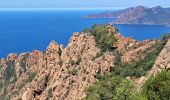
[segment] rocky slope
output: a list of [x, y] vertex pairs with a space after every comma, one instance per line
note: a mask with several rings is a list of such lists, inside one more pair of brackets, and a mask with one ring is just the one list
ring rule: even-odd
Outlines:
[[[4, 77], [9, 66], [7, 64], [8, 61], [13, 61], [12, 67], [13, 67], [14, 72], [11, 73], [16, 73], [16, 78], [14, 74], [9, 77], [9, 83], [7, 87], [3, 87], [1, 89], [1, 95], [5, 94], [13, 100], [20, 98], [24, 100], [28, 100], [37, 99], [44, 100], [47, 98], [52, 98], [52, 97], [56, 100], [63, 100], [61, 99], [69, 100], [73, 100], [81, 98], [85, 95], [84, 92], [85, 88], [96, 81], [95, 76], [99, 69], [103, 73], [107, 73], [112, 65], [114, 61], [114, 56], [108, 52], [99, 57], [95, 56], [101, 51], [96, 45], [94, 37], [84, 33], [83, 34], [75, 33], [71, 39], [68, 45], [65, 49], [61, 46], [52, 41], [45, 52], [38, 51], [36, 50], [32, 52], [28, 53], [24, 53], [17, 56], [16, 54], [9, 54], [7, 59], [1, 59], [1, 82], [2, 86], [4, 86], [6, 81], [6, 77]], [[27, 55], [25, 61], [25, 65], [23, 68], [20, 63], [23, 58], [23, 56]], [[15, 78], [18, 80], [14, 80]], [[15, 81], [14, 83], [13, 85], [13, 81]], [[34, 75], [31, 74], [36, 74]]]
[[[87, 87], [98, 81], [96, 77], [97, 73], [107, 74], [114, 65], [115, 60], [115, 56], [112, 51], [101, 52], [101, 48], [97, 46], [94, 36], [88, 33], [74, 33], [69, 42], [67, 47], [65, 49], [62, 45], [58, 45], [55, 41], [52, 41], [44, 52], [36, 50], [26, 53], [22, 53], [18, 55], [16, 54], [9, 54], [6, 59], [0, 59], [0, 92], [1, 98], [7, 98], [11, 100], [16, 100], [20, 99], [25, 100], [80, 100], [86, 96], [85, 91]], [[113, 35], [117, 38], [117, 42], [113, 45], [117, 47], [115, 51], [117, 52], [121, 52], [122, 56], [122, 62], [130, 62], [135, 60], [142, 59], [145, 55], [146, 50], [156, 43], [157, 40], [153, 40], [137, 41], [131, 38], [126, 38], [122, 36], [118, 33]], [[167, 50], [170, 43], [169, 41], [164, 49], [163, 49], [154, 66], [152, 69], [144, 79], [145, 80], [153, 74], [158, 70], [164, 67], [168, 63], [168, 59], [169, 51]], [[167, 56], [164, 54], [168, 54]]]
[[168, 8], [163, 8], [159, 6], [151, 8], [148, 8], [143, 6], [139, 6], [137, 7], [133, 7], [118, 11], [112, 12], [107, 12], [99, 14], [93, 14], [85, 17], [88, 18], [115, 18], [115, 20], [111, 23], [116, 24], [141, 24], [158, 25], [170, 25], [170, 12]]
[[136, 84], [138, 89], [140, 90], [141, 87], [143, 83], [145, 83], [150, 77], [155, 76], [155, 75], [163, 70], [169, 70], [170, 68], [170, 40], [169, 40], [158, 56], [155, 62], [155, 63], [152, 68], [146, 75], [147, 76], [143, 76], [136, 80]]

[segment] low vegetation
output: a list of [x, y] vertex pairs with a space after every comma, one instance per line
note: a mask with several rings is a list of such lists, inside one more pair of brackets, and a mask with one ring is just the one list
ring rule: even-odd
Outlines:
[[60, 57], [62, 53], [62, 52], [61, 48], [59, 47], [58, 53]]
[[169, 38], [170, 40], [170, 33], [166, 33], [162, 35], [161, 39], [167, 41]]
[[58, 64], [61, 66], [63, 65], [63, 62], [60, 57]]
[[73, 67], [75, 63], [74, 60], [70, 60], [69, 62]]
[[155, 76], [156, 77], [152, 77], [143, 85], [143, 89], [142, 91], [145, 97], [147, 97], [148, 100], [170, 100], [170, 71], [162, 71], [162, 72]]
[[[155, 45], [152, 46], [146, 50], [144, 58], [139, 60], [126, 63], [121, 63], [121, 58], [122, 54], [115, 51], [113, 51], [113, 53], [115, 57], [115, 61], [114, 66], [111, 70], [109, 74], [105, 75], [100, 73], [100, 69], [99, 71], [96, 76], [96, 77], [99, 81], [93, 85], [87, 88], [86, 92], [87, 98], [86, 96], [85, 100], [170, 100], [170, 72], [168, 71], [164, 71], [154, 77], [152, 77], [146, 82], [142, 88], [142, 91], [138, 92], [136, 91], [132, 82], [126, 79], [129, 76], [135, 78], [137, 78], [146, 75], [146, 74], [152, 67], [158, 55], [161, 51], [167, 42], [167, 41], [170, 37], [170, 35], [168, 34], [164, 34], [161, 39], [157, 41]], [[97, 44], [101, 47], [102, 47], [102, 45], [107, 45], [111, 46], [115, 42], [114, 38], [103, 35], [104, 31], [105, 33], [104, 27], [106, 26], [97, 26], [92, 26], [94, 27], [85, 31], [90, 32], [95, 36]], [[108, 50], [106, 46], [105, 46], [104, 50]], [[113, 41], [111, 43], [110, 40], [112, 38]]]
[[158, 55], [163, 48], [166, 43], [167, 42], [163, 40], [161, 41], [157, 41], [157, 43], [151, 47], [147, 49], [145, 55], [144, 59], [139, 59], [141, 60], [126, 63], [122, 63], [121, 60], [121, 54], [117, 53], [116, 56], [115, 66], [116, 67], [112, 68], [111, 72], [113, 76], [120, 76], [125, 77], [129, 76], [134, 77], [139, 77], [143, 76], [150, 70], [154, 63]]
[[28, 78], [28, 82], [30, 82], [34, 79], [37, 74], [36, 72], [30, 72]]
[[77, 62], [76, 60], [76, 65], [79, 65], [81, 61], [81, 58], [78, 58]]
[[16, 87], [19, 89], [20, 89], [24, 86], [29, 82], [30, 82], [34, 79], [37, 74], [36, 72], [29, 72], [28, 74], [28, 78], [21, 83], [21, 84]]
[[84, 99], [89, 100], [170, 100], [170, 71], [163, 71], [154, 77], [152, 77], [143, 85], [142, 90], [141, 92], [136, 92], [133, 83], [125, 78], [118, 76], [110, 78], [109, 76], [109, 78], [106, 76], [100, 81], [89, 87], [86, 91], [87, 97]]
[[98, 82], [92, 86], [90, 86], [87, 90], [87, 95], [86, 100], [132, 100], [132, 97], [133, 99], [135, 93], [134, 86], [132, 83], [133, 82], [128, 81], [128, 80], [121, 77], [114, 77], [104, 80]]
[[20, 65], [23, 70], [26, 71], [26, 62], [28, 58], [29, 54], [27, 53], [25, 54], [24, 54], [20, 62]]
[[51, 87], [48, 91], [48, 95], [49, 97], [53, 97], [52, 91]]
[[17, 80], [15, 71], [14, 67], [15, 69], [15, 61], [13, 60], [7, 60], [6, 63], [7, 67], [5, 71], [3, 76], [5, 77], [1, 77], [1, 80], [4, 80], [4, 82], [0, 82], [0, 88], [3, 92], [4, 90], [4, 95], [3, 93], [0, 97], [0, 100], [2, 99], [3, 100], [8, 100], [8, 97], [6, 95], [6, 90], [8, 85], [11, 84], [15, 83]]
[[78, 72], [79, 71], [75, 68], [74, 67], [71, 71], [71, 72], [72, 75], [76, 75]]
[[5, 80], [8, 81], [12, 78], [10, 77], [16, 77], [15, 68], [14, 70], [15, 64], [14, 62], [16, 61], [12, 60], [8, 60], [10, 61], [6, 61], [7, 67], [6, 71], [4, 77], [5, 75]]
[[105, 25], [93, 25], [92, 27], [84, 30], [83, 32], [88, 33], [89, 33], [94, 36], [97, 44], [103, 51], [111, 50], [114, 49], [113, 46], [114, 42], [116, 42], [117, 41], [114, 34], [109, 34], [108, 29], [109, 28]]

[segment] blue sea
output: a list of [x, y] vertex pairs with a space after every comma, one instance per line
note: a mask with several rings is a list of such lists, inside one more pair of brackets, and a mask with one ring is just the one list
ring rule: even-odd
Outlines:
[[[69, 40], [73, 33], [76, 32], [82, 31], [83, 29], [88, 28], [94, 24], [106, 24], [113, 20], [111, 19], [86, 19], [82, 17], [89, 14], [97, 13], [102, 12], [104, 11], [96, 10], [68, 10], [70, 11], [62, 10], [57, 10], [55, 11], [0, 11], [0, 57], [6, 57], [8, 53], [15, 52], [13, 53], [29, 52], [36, 49], [36, 50], [40, 50], [45, 51], [51, 40], [55, 40], [58, 44], [62, 44], [65, 46], [67, 46]], [[170, 28], [168, 27], [157, 25], [115, 25], [123, 35], [128, 37], [129, 36], [133, 37], [138, 40], [151, 39], [159, 38], [163, 33], [165, 33], [170, 32]]]

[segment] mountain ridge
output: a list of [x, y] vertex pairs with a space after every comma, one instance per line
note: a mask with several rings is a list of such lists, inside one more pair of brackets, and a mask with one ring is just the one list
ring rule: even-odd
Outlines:
[[160, 6], [158, 6], [150, 8], [142, 6], [138, 6], [136, 7], [132, 7], [125, 9], [117, 11], [101, 13], [99, 14], [94, 14], [86, 16], [84, 17], [87, 18], [114, 18], [116, 19], [111, 22], [113, 24], [138, 24], [155, 25], [170, 25], [170, 8], [163, 8]]

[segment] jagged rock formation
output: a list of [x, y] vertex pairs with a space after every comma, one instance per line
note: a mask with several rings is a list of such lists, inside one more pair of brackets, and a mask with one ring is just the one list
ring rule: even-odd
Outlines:
[[[29, 100], [37, 99], [44, 100], [47, 98], [52, 98], [52, 97], [56, 100], [73, 100], [80, 99], [85, 96], [84, 92], [85, 88], [89, 86], [91, 84], [97, 81], [95, 77], [97, 73], [100, 69], [101, 73], [107, 73], [110, 69], [110, 68], [113, 64], [114, 60], [114, 56], [110, 53], [108, 52], [98, 57], [96, 55], [100, 53], [100, 49], [96, 46], [96, 43], [94, 37], [88, 34], [83, 34], [75, 33], [71, 39], [67, 47], [64, 50], [63, 46], [59, 46], [55, 41], [52, 41], [45, 52], [38, 51], [36, 50], [27, 54], [27, 56], [25, 64], [25, 72], [24, 72], [19, 63], [23, 58], [22, 56], [26, 54], [20, 54], [17, 58], [17, 55], [13, 54], [8, 55], [8, 60], [12, 60], [16, 61], [14, 66], [17, 80], [14, 84], [9, 84], [11, 85], [9, 89], [7, 89], [8, 96], [12, 95], [12, 100], [19, 99], [17, 98], [21, 98], [24, 100]], [[36, 77], [31, 80], [29, 79], [33, 73], [36, 73]], [[1, 65], [2, 65], [6, 66], [7, 65], [2, 63], [6, 60], [1, 59]], [[16, 95], [12, 94], [16, 93]], [[1, 70], [3, 70], [2, 67]], [[0, 76], [3, 77], [3, 75]]]
[[[86, 33], [74, 33], [69, 42], [67, 47], [65, 49], [63, 45], [59, 45], [54, 41], [52, 41], [44, 52], [36, 50], [26, 53], [22, 53], [17, 56], [16, 54], [9, 54], [7, 59], [0, 59], [0, 94], [1, 96], [5, 95], [12, 100], [17, 100], [19, 99], [26, 100], [77, 100], [81, 99], [85, 97], [85, 89], [89, 86], [98, 81], [96, 77], [98, 73], [105, 74], [109, 72], [111, 67], [114, 67], [115, 58], [112, 52], [109, 51], [105, 52], [101, 52], [101, 48], [96, 45], [95, 38], [93, 35]], [[131, 38], [126, 38], [118, 34], [114, 34], [118, 41], [113, 45], [117, 47], [116, 51], [121, 52], [122, 54], [122, 62], [128, 62], [139, 59], [142, 59], [146, 50], [150, 47], [155, 44], [155, 40], [137, 41]], [[168, 49], [170, 42], [168, 42], [167, 45], [161, 53], [160, 56], [164, 58], [160, 58], [159, 57], [149, 75], [156, 73], [158, 67], [162, 68], [160, 65], [164, 64], [164, 66], [168, 65], [167, 69], [170, 66], [166, 63], [160, 63], [161, 61], [165, 61], [165, 62], [169, 60], [168, 55], [166, 56]], [[107, 32], [114, 33], [115, 30], [110, 30]], [[157, 63], [160, 64], [159, 67]]]
[[138, 60], [144, 58], [145, 54], [144, 54], [147, 48], [149, 48], [154, 45], [156, 41], [155, 40], [151, 40], [137, 41], [130, 37], [126, 38], [119, 34], [115, 34], [115, 35], [118, 40], [115, 46], [116, 46], [118, 51], [121, 52], [122, 56], [122, 62], [132, 62], [130, 61]]

